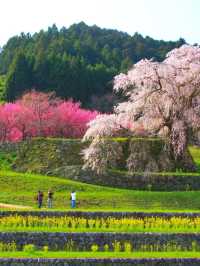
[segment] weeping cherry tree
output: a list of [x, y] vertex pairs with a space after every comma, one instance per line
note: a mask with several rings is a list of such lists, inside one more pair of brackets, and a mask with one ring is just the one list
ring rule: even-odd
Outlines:
[[[131, 135], [143, 135], [164, 137], [168, 141], [174, 160], [181, 160], [186, 152], [191, 133], [199, 130], [200, 124], [200, 46], [183, 45], [182, 47], [173, 50], [166, 55], [166, 59], [162, 62], [157, 62], [145, 59], [140, 61], [136, 64], [125, 74], [120, 74], [114, 78], [114, 90], [117, 92], [121, 91], [129, 99], [115, 107], [114, 114], [97, 116], [96, 119], [89, 123], [89, 128], [86, 133], [83, 140], [92, 140], [90, 147], [84, 151], [85, 167], [87, 167], [91, 152], [94, 159], [96, 155], [97, 157], [101, 158], [101, 151], [97, 147], [102, 138], [106, 138], [119, 135], [125, 128]], [[92, 170], [97, 170], [101, 169], [101, 163], [93, 160]]]

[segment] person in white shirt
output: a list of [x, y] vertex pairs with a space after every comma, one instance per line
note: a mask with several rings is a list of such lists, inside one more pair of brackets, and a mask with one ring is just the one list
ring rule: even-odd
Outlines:
[[76, 207], [76, 193], [77, 192], [73, 191], [71, 193], [71, 207], [74, 208]]

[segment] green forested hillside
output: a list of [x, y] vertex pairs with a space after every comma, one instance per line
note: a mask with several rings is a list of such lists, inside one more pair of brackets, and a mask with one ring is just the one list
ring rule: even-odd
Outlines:
[[5, 75], [0, 75], [0, 102], [4, 99], [5, 89], [5, 85], [6, 79]]
[[5, 100], [12, 100], [21, 95], [26, 90], [33, 88], [45, 91], [55, 90], [57, 95], [66, 98], [70, 97], [76, 100], [80, 100], [84, 106], [102, 109], [106, 111], [109, 106], [105, 106], [105, 99], [99, 98], [106, 94], [106, 99], [109, 103], [115, 101], [115, 97], [111, 95], [112, 81], [113, 76], [121, 71], [125, 71], [134, 63], [143, 58], [154, 58], [157, 60], [162, 60], [168, 51], [185, 43], [182, 38], [176, 42], [168, 41], [170, 42], [155, 40], [149, 37], [144, 37], [136, 32], [133, 36], [116, 30], [102, 29], [96, 26], [87, 26], [84, 22], [73, 25], [67, 29], [63, 27], [59, 30], [55, 25], [49, 27], [47, 31], [42, 30], [32, 35], [22, 33], [21, 35], [10, 38], [0, 54], [0, 74], [7, 74]]

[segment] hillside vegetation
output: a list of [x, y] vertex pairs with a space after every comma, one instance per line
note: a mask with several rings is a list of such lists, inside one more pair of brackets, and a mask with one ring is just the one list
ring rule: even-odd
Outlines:
[[5, 90], [6, 76], [4, 75], [0, 75], [0, 100], [1, 102], [4, 98], [5, 94]]
[[55, 24], [46, 31], [42, 30], [32, 35], [23, 33], [19, 36], [15, 36], [10, 38], [0, 54], [0, 74], [6, 74], [6, 89], [5, 96], [6, 100], [12, 100], [19, 96], [25, 91], [32, 88], [42, 91], [50, 91], [55, 90], [57, 95], [66, 98], [70, 98], [81, 101], [84, 106], [90, 107], [106, 111], [111, 109], [112, 103], [116, 101], [115, 97], [111, 94], [112, 80], [115, 75], [121, 71], [125, 71], [142, 58], [154, 58], [160, 61], [164, 58], [167, 52], [186, 43], [182, 38], [176, 42], [168, 41], [161, 41], [155, 40], [149, 37], [144, 37], [136, 32], [132, 37], [126, 33], [115, 30], [103, 29], [96, 26], [87, 26], [84, 22], [73, 25], [67, 29], [63, 27], [59, 30]]

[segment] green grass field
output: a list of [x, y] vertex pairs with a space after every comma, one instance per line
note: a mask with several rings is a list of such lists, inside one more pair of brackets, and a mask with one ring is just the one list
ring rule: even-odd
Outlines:
[[49, 251], [47, 252], [37, 251], [33, 253], [29, 253], [25, 252], [21, 251], [23, 252], [0, 252], [0, 257], [3, 258], [200, 258], [200, 252], [187, 251], [183, 252], [64, 252], [60, 251], [56, 252]]
[[[70, 209], [70, 193], [73, 189], [77, 191], [78, 203], [77, 210], [90, 210], [135, 211], [182, 211], [180, 212], [189, 211], [193, 211], [197, 212], [200, 211], [200, 191], [164, 192], [138, 191], [125, 189], [118, 189], [87, 184], [73, 181], [62, 178], [53, 177], [30, 174], [26, 174], [4, 171], [0, 171], [0, 186], [1, 190], [0, 197], [0, 202], [5, 203], [23, 205], [32, 207], [36, 207], [35, 197], [38, 190], [42, 190], [47, 196], [47, 191], [51, 188], [55, 193], [54, 208], [57, 210], [66, 210]], [[46, 204], [46, 197], [44, 200], [44, 208]]]

